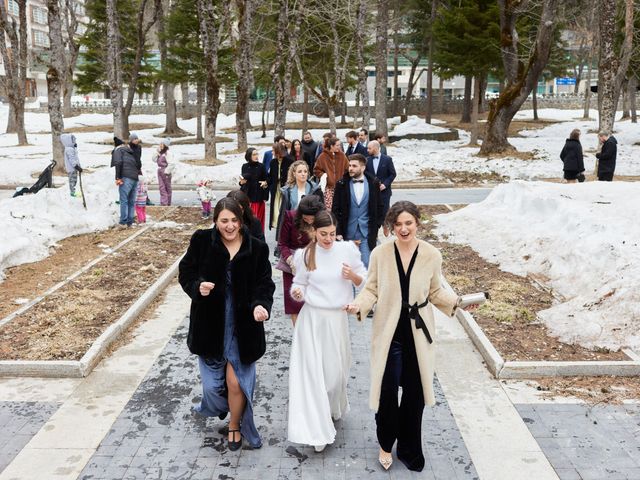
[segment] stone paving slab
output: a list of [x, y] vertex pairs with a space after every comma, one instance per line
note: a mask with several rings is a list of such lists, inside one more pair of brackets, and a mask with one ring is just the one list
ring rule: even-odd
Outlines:
[[610, 405], [590, 406], [583, 404], [517, 404], [516, 408], [552, 465], [561, 480], [579, 479], [586, 480], [640, 480], [640, 405]]
[[410, 472], [397, 460], [388, 473], [383, 471], [377, 460], [378, 450], [373, 413], [368, 410], [368, 351], [369, 327], [351, 323], [353, 358], [349, 388], [351, 411], [335, 425], [338, 431], [335, 443], [319, 454], [310, 447], [286, 442], [288, 367], [291, 333], [291, 323], [276, 306], [282, 302], [277, 297], [273, 320], [267, 324], [268, 336], [267, 354], [258, 362], [255, 407], [256, 423], [265, 443], [261, 449], [253, 450], [247, 447], [237, 452], [228, 451], [225, 435], [217, 431], [227, 424], [217, 419], [206, 419], [192, 412], [193, 406], [198, 404], [201, 393], [196, 358], [188, 353], [185, 342], [187, 321], [178, 329], [79, 477], [84, 480], [114, 479], [259, 479], [357, 479], [361, 478], [408, 479], [473, 479], [478, 477], [441, 388], [436, 381], [437, 407], [424, 409], [423, 432], [427, 465], [421, 474]]
[[2, 472], [6, 467], [41, 428], [55, 411], [59, 408], [59, 404], [52, 402], [26, 402], [12, 401], [10, 402], [0, 402], [0, 472]]

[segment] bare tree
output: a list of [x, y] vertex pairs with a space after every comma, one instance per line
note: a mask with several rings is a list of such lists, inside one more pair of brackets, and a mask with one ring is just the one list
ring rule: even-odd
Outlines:
[[107, 32], [106, 46], [107, 50], [107, 79], [110, 92], [110, 96], [113, 112], [114, 136], [124, 139], [125, 133], [124, 118], [122, 69], [121, 65], [120, 54], [121, 47], [120, 43], [119, 23], [117, 11], [116, 0], [106, 0]]
[[360, 108], [357, 117], [362, 118], [361, 127], [368, 130], [370, 126], [370, 114], [369, 95], [367, 85], [367, 75], [365, 58], [364, 53], [366, 41], [365, 32], [366, 28], [367, 6], [367, 0], [360, 0], [358, 8], [356, 24], [356, 44], [357, 76], [358, 80], [357, 87], [357, 99], [360, 103]]
[[506, 84], [499, 97], [490, 101], [487, 128], [480, 152], [484, 155], [509, 151], [515, 149], [508, 142], [507, 135], [509, 126], [513, 118], [537, 83], [540, 76], [548, 61], [558, 9], [559, 0], [543, 0], [538, 24], [536, 37], [526, 63], [518, 57], [518, 34], [516, 30], [516, 23], [519, 17], [528, 5], [528, 1], [518, 0], [498, 0], [500, 15], [501, 37], [500, 41]]
[[64, 171], [64, 148], [60, 140], [60, 136], [64, 131], [64, 125], [61, 98], [66, 69], [65, 52], [62, 33], [62, 29], [59, 0], [47, 0], [49, 37], [50, 39], [50, 47], [49, 64], [46, 77], [47, 81], [48, 103], [48, 111], [50, 119], [51, 129], [53, 158], [57, 163], [56, 169], [59, 173]]
[[433, 36], [433, 24], [435, 23], [438, 3], [438, 0], [432, 0], [432, 4], [430, 20], [429, 47], [427, 76], [426, 99], [425, 123], [431, 123], [432, 119], [433, 103], [433, 64], [434, 48], [435, 44]]
[[616, 24], [616, 18], [617, 4], [616, 0], [600, 0], [599, 6], [600, 55], [599, 64], [598, 96], [599, 112], [599, 130], [612, 131], [615, 119], [616, 108], [622, 85], [628, 69], [632, 53], [633, 40], [634, 0], [625, 0], [625, 16], [624, 39], [619, 53], [615, 52], [616, 35], [617, 31]]
[[222, 40], [222, 36], [228, 9], [220, 5], [216, 0], [197, 0], [197, 4], [200, 26], [200, 32], [204, 53], [206, 77], [205, 133], [205, 161], [213, 161], [217, 159], [216, 144], [216, 121], [220, 106], [220, 82], [218, 76], [219, 56], [219, 50]]
[[249, 97], [253, 84], [253, 68], [254, 46], [252, 31], [252, 24], [255, 8], [255, 0], [235, 0], [237, 24], [237, 29], [232, 29], [232, 36], [235, 46], [234, 67], [237, 77], [236, 91], [237, 95], [236, 104], [236, 125], [238, 150], [246, 150], [247, 146], [247, 121]]
[[[24, 121], [24, 109], [25, 89], [27, 74], [27, 35], [26, 0], [16, 0], [19, 8], [19, 22], [8, 16], [5, 2], [0, 0], [0, 52], [4, 64], [5, 76], [0, 78], [10, 104], [7, 133], [17, 133], [19, 145], [28, 145]], [[8, 36], [10, 46], [6, 45]]]
[[64, 0], [64, 8], [61, 15], [63, 24], [63, 29], [66, 33], [66, 37], [62, 37], [65, 43], [66, 53], [66, 58], [62, 58], [65, 64], [63, 94], [63, 116], [68, 117], [73, 115], [71, 104], [71, 98], [73, 93], [74, 85], [73, 77], [80, 49], [80, 46], [77, 40], [77, 34], [78, 24], [76, 8], [80, 4], [73, 0]]
[[389, 13], [387, 0], [378, 0], [377, 5], [376, 38], [376, 73], [375, 96], [376, 133], [386, 135], [388, 134], [386, 109], [387, 103], [387, 66], [388, 58], [387, 54]]
[[416, 76], [417, 69], [423, 57], [419, 53], [413, 56], [407, 52], [403, 52], [403, 57], [409, 61], [411, 65], [407, 87], [407, 92], [405, 96], [404, 109], [404, 114], [408, 115], [410, 104], [415, 86], [418, 83], [421, 76], [425, 71], [424, 68], [419, 71]]

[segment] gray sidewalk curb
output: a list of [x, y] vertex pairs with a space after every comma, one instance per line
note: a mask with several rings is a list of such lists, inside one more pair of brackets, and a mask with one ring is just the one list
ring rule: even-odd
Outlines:
[[80, 378], [88, 375], [103, 357], [107, 350], [139, 316], [142, 312], [168, 285], [177, 273], [181, 256], [168, 268], [118, 320], [107, 328], [95, 341], [79, 361], [25, 361], [21, 360], [11, 361], [0, 361], [0, 377], [39, 377], [62, 378]]

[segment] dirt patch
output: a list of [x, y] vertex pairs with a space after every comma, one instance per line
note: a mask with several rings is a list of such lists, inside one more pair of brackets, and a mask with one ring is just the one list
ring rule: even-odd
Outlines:
[[[525, 130], [534, 130], [541, 129], [560, 122], [556, 120], [543, 119], [535, 120], [525, 120], [520, 119], [512, 121], [509, 127], [508, 134], [509, 137], [521, 137], [519, 132]], [[472, 123], [464, 123], [460, 121], [461, 114], [442, 114], [437, 116], [438, 120], [443, 120], [445, 124], [437, 124], [437, 126], [460, 129], [467, 131], [471, 131], [472, 127]], [[479, 138], [482, 140], [487, 118], [487, 113], [485, 112], [479, 115], [480, 125]]]
[[[456, 171], [443, 170], [437, 171], [437, 175], [449, 180], [454, 183], [456, 187], [465, 187], [489, 184], [506, 183], [509, 181], [509, 177], [503, 176], [495, 172], [488, 172], [483, 173], [462, 171]], [[420, 175], [426, 177], [430, 175], [423, 175], [424, 170]]]
[[553, 293], [541, 286], [540, 280], [516, 275], [500, 270], [497, 265], [487, 262], [468, 246], [441, 241], [434, 235], [432, 230], [436, 223], [432, 215], [450, 212], [445, 206], [421, 206], [422, 218], [430, 221], [421, 228], [420, 235], [440, 250], [443, 257], [443, 272], [447, 280], [458, 294], [474, 293], [480, 291], [490, 292], [492, 300], [481, 306], [473, 315], [475, 320], [504, 359], [508, 361], [528, 361], [537, 360], [558, 361], [629, 360], [622, 351], [615, 352], [604, 349], [591, 350], [577, 345], [564, 343], [551, 336], [543, 323], [537, 320], [537, 312], [549, 308], [554, 302]]
[[217, 166], [225, 164], [226, 162], [222, 160], [218, 159], [211, 160], [201, 159], [181, 159], [180, 162], [183, 163], [195, 166]]
[[603, 376], [601, 377], [577, 377], [543, 378], [535, 379], [536, 388], [543, 393], [544, 397], [570, 396], [579, 398], [592, 405], [601, 404], [620, 404], [627, 400], [635, 400], [640, 399], [640, 377], [625, 377]]
[[[204, 144], [204, 139], [188, 138], [184, 138], [186, 139], [172, 140], [171, 145], [189, 145]], [[233, 138], [222, 136], [216, 136], [215, 139], [216, 143], [229, 143], [234, 142]]]
[[[190, 236], [196, 228], [209, 225], [200, 219], [199, 209], [187, 207], [175, 207], [168, 209], [162, 219], [184, 224], [181, 228], [152, 228], [101, 261], [84, 273], [0, 329], [0, 358], [7, 360], [52, 360], [56, 359], [79, 360], [98, 336], [124, 313], [139, 297], [187, 248]], [[97, 255], [83, 254], [84, 262], [76, 261], [72, 268], [64, 262], [73, 256], [73, 248], [81, 250], [82, 240], [70, 239], [63, 255], [54, 255], [46, 266], [57, 273], [58, 279], [63, 278]], [[118, 240], [135, 233], [130, 229], [96, 233], [92, 241], [93, 253], [102, 253], [98, 245], [109, 239], [114, 245]], [[27, 277], [27, 270], [20, 272], [27, 283], [24, 287], [27, 291], [34, 289], [47, 290], [36, 281], [43, 274], [41, 262], [30, 265], [33, 281]], [[17, 292], [15, 287], [12, 291], [13, 299]], [[5, 287], [3, 283], [0, 289], [4, 294]]]

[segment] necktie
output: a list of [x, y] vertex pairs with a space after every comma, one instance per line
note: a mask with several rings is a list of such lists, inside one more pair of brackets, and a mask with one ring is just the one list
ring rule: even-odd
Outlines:
[[364, 180], [363, 179], [359, 180], [355, 180], [354, 178], [353, 183], [364, 183]]

